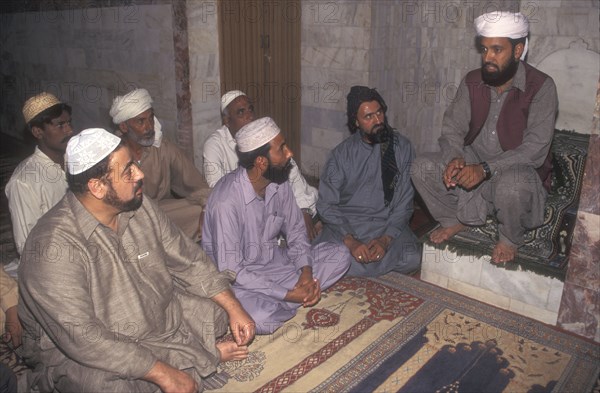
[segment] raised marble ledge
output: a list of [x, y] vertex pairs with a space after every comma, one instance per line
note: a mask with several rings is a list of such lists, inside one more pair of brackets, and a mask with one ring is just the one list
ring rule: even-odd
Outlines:
[[464, 282], [449, 278], [447, 289], [472, 298], [495, 306], [504, 309], [509, 309], [511, 300], [509, 297], [497, 294], [491, 291], [480, 288], [480, 287], [465, 283]]
[[510, 303], [508, 310], [551, 325], [556, 325], [558, 315], [557, 311], [549, 311], [545, 309], [533, 306], [530, 304], [524, 303], [518, 300], [511, 298]]
[[460, 257], [446, 248], [440, 250], [427, 245], [423, 249], [422, 264], [427, 267], [427, 270], [438, 273], [442, 273], [452, 279], [475, 286], [480, 286], [481, 274], [482, 270], [483, 260], [472, 256], [468, 256]]

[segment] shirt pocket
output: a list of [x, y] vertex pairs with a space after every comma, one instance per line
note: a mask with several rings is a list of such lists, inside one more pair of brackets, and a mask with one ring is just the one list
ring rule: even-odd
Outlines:
[[265, 224], [265, 228], [263, 234], [263, 241], [266, 242], [273, 241], [281, 231], [284, 223], [284, 217], [275, 215], [270, 215], [267, 219]]

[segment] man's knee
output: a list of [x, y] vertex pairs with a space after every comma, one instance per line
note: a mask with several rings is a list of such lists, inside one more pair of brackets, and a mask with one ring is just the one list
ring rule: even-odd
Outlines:
[[504, 204], [508, 203], [512, 204], [521, 201], [531, 199], [530, 195], [535, 192], [542, 186], [541, 181], [536, 171], [531, 166], [515, 165], [503, 169], [493, 176], [492, 180], [496, 182], [494, 200], [494, 205], [500, 203]]

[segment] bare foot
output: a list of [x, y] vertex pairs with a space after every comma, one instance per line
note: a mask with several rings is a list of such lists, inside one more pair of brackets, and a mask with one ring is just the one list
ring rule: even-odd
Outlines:
[[224, 341], [226, 342], [217, 343], [217, 348], [220, 353], [220, 361], [223, 362], [234, 360], [242, 360], [247, 358], [249, 352], [247, 346], [238, 346], [235, 342], [231, 341]]
[[492, 255], [491, 262], [496, 264], [509, 262], [513, 261], [516, 255], [517, 248], [502, 242], [498, 242], [495, 246], [493, 250]]
[[451, 238], [459, 232], [463, 231], [467, 227], [464, 225], [459, 223], [449, 227], [440, 227], [434, 230], [430, 235], [430, 240], [435, 244], [439, 244], [444, 242]]

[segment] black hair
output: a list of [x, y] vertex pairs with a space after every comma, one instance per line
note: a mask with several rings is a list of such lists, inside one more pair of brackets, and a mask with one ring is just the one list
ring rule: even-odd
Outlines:
[[88, 184], [89, 180], [94, 179], [100, 179], [106, 177], [108, 173], [110, 159], [114, 153], [116, 151], [126, 144], [123, 139], [115, 149], [108, 155], [93, 166], [85, 171], [74, 175], [67, 172], [66, 176], [69, 189], [76, 195], [81, 195], [89, 191]]
[[246, 169], [250, 169], [254, 167], [254, 163], [257, 157], [262, 156], [266, 157], [266, 158], [270, 159], [269, 150], [270, 152], [270, 142], [267, 143], [260, 147], [248, 152], [240, 152], [237, 146], [236, 151], [239, 161], [239, 165]]
[[44, 124], [50, 124], [52, 120], [57, 118], [62, 115], [63, 111], [67, 111], [71, 116], [72, 108], [67, 104], [63, 103], [59, 103], [48, 108], [39, 113], [35, 116], [28, 122], [28, 126], [30, 130], [34, 127], [43, 128]]

